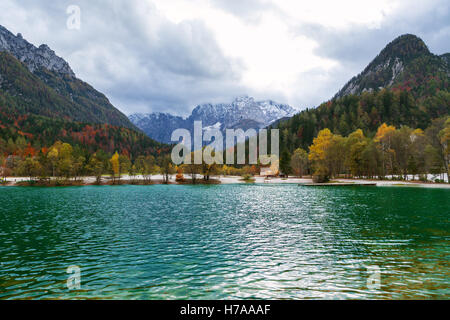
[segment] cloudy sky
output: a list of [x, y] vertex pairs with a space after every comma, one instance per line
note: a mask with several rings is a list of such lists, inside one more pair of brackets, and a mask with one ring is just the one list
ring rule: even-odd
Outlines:
[[[79, 77], [107, 95], [113, 104], [125, 113], [160, 111], [186, 116], [197, 104], [208, 102], [230, 102], [235, 96], [247, 94], [259, 99], [270, 99], [289, 104], [298, 109], [315, 106], [330, 98], [353, 76], [360, 72], [386, 44], [401, 34], [412, 33], [422, 38], [434, 54], [442, 54], [450, 51], [450, 2], [446, 0], [378, 0], [374, 1], [354, 0], [330, 1], [310, 0], [105, 0], [0, 0], [0, 23], [14, 33], [22, 33], [23, 37], [37, 46], [45, 42], [68, 62]], [[71, 4], [80, 7], [80, 29], [69, 29], [67, 9]]]

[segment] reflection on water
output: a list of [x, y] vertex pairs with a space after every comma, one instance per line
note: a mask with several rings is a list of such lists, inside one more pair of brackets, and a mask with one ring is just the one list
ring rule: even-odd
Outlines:
[[[361, 187], [310, 188], [287, 185], [155, 186], [138, 186], [61, 188], [0, 188], [0, 299], [50, 298], [191, 299], [244, 299], [248, 298], [287, 299], [318, 298], [336, 299], [363, 298], [379, 299], [444, 298], [449, 297], [449, 225], [450, 190]], [[81, 289], [72, 291], [67, 290], [67, 266], [81, 266]], [[380, 288], [368, 289], [367, 282], [373, 266], [380, 268]]]

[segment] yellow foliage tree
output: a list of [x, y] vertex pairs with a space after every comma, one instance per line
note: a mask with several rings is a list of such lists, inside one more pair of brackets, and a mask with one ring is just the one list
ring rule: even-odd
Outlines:
[[333, 139], [333, 135], [327, 127], [326, 129], [321, 130], [316, 138], [314, 138], [313, 143], [310, 147], [309, 158], [315, 171], [314, 174], [318, 176], [329, 176], [329, 169], [326, 162], [327, 158], [327, 151], [329, 148]]
[[119, 176], [120, 178], [120, 170], [119, 155], [116, 150], [116, 153], [111, 157], [110, 161], [113, 173], [113, 178], [114, 180], [116, 176]]
[[363, 132], [361, 129], [357, 129], [357, 130], [350, 134], [347, 139], [346, 144], [346, 155], [345, 164], [350, 171], [353, 176], [360, 176], [362, 173], [363, 152], [367, 146], [368, 142], [367, 142]]
[[52, 176], [55, 177], [55, 172], [56, 164], [58, 160], [59, 153], [57, 148], [53, 147], [52, 147], [50, 151], [48, 153], [48, 158], [52, 164]]
[[444, 166], [447, 172], [447, 179], [450, 184], [450, 170], [449, 166], [450, 160], [450, 117], [448, 117], [445, 123], [445, 128], [440, 131], [439, 135], [440, 141], [443, 147], [444, 155]]
[[389, 163], [389, 167], [392, 172], [393, 166], [394, 151], [392, 148], [392, 139], [397, 129], [393, 126], [389, 126], [384, 122], [378, 129], [374, 139], [375, 142], [379, 144], [383, 153], [383, 169], [384, 171], [386, 166], [385, 163], [386, 159]]
[[396, 129], [394, 126], [389, 126], [385, 123], [384, 123], [378, 128], [374, 141], [377, 142], [382, 142], [385, 140], [389, 140], [392, 136]]

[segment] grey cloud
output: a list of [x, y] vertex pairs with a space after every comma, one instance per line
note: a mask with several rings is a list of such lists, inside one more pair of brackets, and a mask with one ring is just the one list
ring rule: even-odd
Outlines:
[[278, 7], [270, 1], [266, 0], [209, 0], [213, 5], [223, 10], [232, 14], [249, 22], [258, 22], [261, 13], [268, 10], [279, 12]]
[[[69, 62], [77, 75], [107, 95], [116, 106], [127, 113], [138, 111], [163, 111], [185, 114], [199, 101], [208, 101], [212, 97], [230, 98], [241, 89], [237, 87], [243, 67], [240, 61], [225, 57], [208, 28], [200, 21], [187, 21], [177, 24], [173, 23], [160, 14], [151, 3], [136, 0], [96, 1], [38, 1], [25, 0], [20, 2], [10, 1], [2, 2], [0, 8], [13, 8], [15, 12], [0, 10], [0, 23], [14, 32], [21, 32], [24, 37], [35, 44], [46, 43]], [[81, 31], [75, 31], [66, 29], [66, 7], [75, 2], [81, 9]]]
[[380, 26], [376, 28], [363, 25], [355, 25], [344, 30], [331, 28], [318, 24], [311, 24], [301, 23], [291, 30], [296, 34], [304, 35], [317, 42], [316, 55], [331, 59], [339, 63], [332, 71], [316, 70], [314, 74], [309, 73], [298, 76], [300, 84], [306, 76], [310, 79], [319, 78], [321, 85], [314, 96], [310, 91], [299, 97], [299, 101], [305, 102], [309, 105], [317, 105], [333, 96], [345, 83], [364, 69], [388, 43], [403, 34], [410, 33], [419, 36], [428, 46], [431, 52], [439, 55], [450, 51], [450, 24], [449, 4], [447, 0], [438, 0], [428, 6], [417, 8], [409, 1], [403, 3], [393, 15], [385, 16]]
[[320, 67], [309, 70], [298, 75], [295, 85], [296, 89], [297, 89], [289, 100], [296, 101], [300, 109], [316, 107], [334, 96], [352, 76], [361, 71], [356, 69], [352, 71], [345, 66], [338, 66], [330, 70]]
[[[422, 38], [434, 53], [441, 54], [449, 51], [450, 21], [448, 0], [438, 0], [425, 3], [417, 8], [418, 1], [405, 1], [395, 13], [386, 15], [378, 28], [370, 28], [364, 25], [355, 25], [351, 28], [343, 30], [327, 28], [320, 24], [305, 24], [301, 22], [292, 26], [293, 33], [307, 36], [317, 42], [316, 54], [336, 61], [337, 65], [332, 71], [320, 68], [300, 74], [294, 88], [288, 88], [292, 95], [286, 96], [276, 90], [263, 92], [238, 84], [245, 66], [241, 61], [225, 56], [215, 40], [214, 36], [201, 21], [186, 21], [176, 24], [166, 19], [149, 1], [129, 0], [106, 1], [70, 0], [53, 1], [47, 0], [1, 0], [0, 5], [0, 23], [15, 33], [21, 32], [25, 38], [36, 45], [46, 43], [59, 55], [66, 59], [79, 77], [107, 95], [115, 106], [127, 113], [136, 112], [165, 111], [186, 116], [197, 103], [231, 101], [234, 96], [248, 94], [261, 99], [271, 98], [300, 108], [315, 106], [330, 98], [352, 77], [360, 72], [388, 42], [403, 33], [413, 33]], [[260, 15], [267, 11], [282, 15], [274, 1], [252, 0], [244, 1], [210, 0], [211, 4], [251, 23], [257, 23]], [[66, 29], [66, 7], [74, 3], [81, 7], [81, 31], [75, 31]]]
[[393, 15], [385, 16], [380, 26], [375, 28], [362, 25], [355, 25], [344, 30], [340, 30], [324, 27], [319, 24], [302, 24], [296, 28], [295, 32], [302, 34], [318, 42], [319, 46], [316, 51], [317, 54], [325, 57], [334, 58], [339, 61], [360, 63], [372, 58], [388, 43], [397, 37], [403, 34], [408, 33], [414, 34], [422, 38], [429, 47], [431, 51], [437, 54], [443, 54], [450, 50], [449, 42], [450, 36], [450, 19], [449, 4], [447, 0], [440, 0], [426, 8], [414, 9], [414, 3], [409, 1], [405, 2]]

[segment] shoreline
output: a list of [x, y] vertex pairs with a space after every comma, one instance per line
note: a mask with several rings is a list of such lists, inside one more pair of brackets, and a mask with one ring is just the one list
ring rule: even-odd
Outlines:
[[[51, 183], [44, 183], [37, 181], [32, 185], [27, 185], [29, 178], [21, 177], [10, 177], [6, 178], [7, 184], [0, 184], [0, 186], [11, 187], [27, 186], [46, 187], [83, 186], [89, 186], [96, 185], [100, 186], [115, 185], [153, 185], [164, 184], [162, 175], [156, 175], [152, 176], [151, 180], [146, 180], [141, 176], [137, 176], [132, 179], [127, 175], [123, 175], [120, 180], [115, 183], [108, 177], [103, 178], [100, 184], [96, 183], [96, 177], [83, 177], [78, 180], [51, 180]], [[312, 183], [312, 178], [306, 178], [290, 177], [288, 178], [271, 178], [267, 179], [261, 176], [252, 177], [252, 181], [246, 181], [240, 176], [215, 176], [206, 181], [199, 174], [196, 184], [201, 185], [236, 184], [292, 184], [303, 185]], [[331, 186], [334, 183], [362, 185], [371, 183], [378, 187], [410, 187], [433, 188], [439, 188], [450, 189], [450, 184], [446, 183], [440, 183], [415, 181], [387, 180], [361, 179], [348, 179], [338, 178], [332, 180]], [[187, 178], [182, 182], [175, 182], [175, 175], [171, 175], [168, 184], [175, 185], [193, 185], [191, 179]]]

